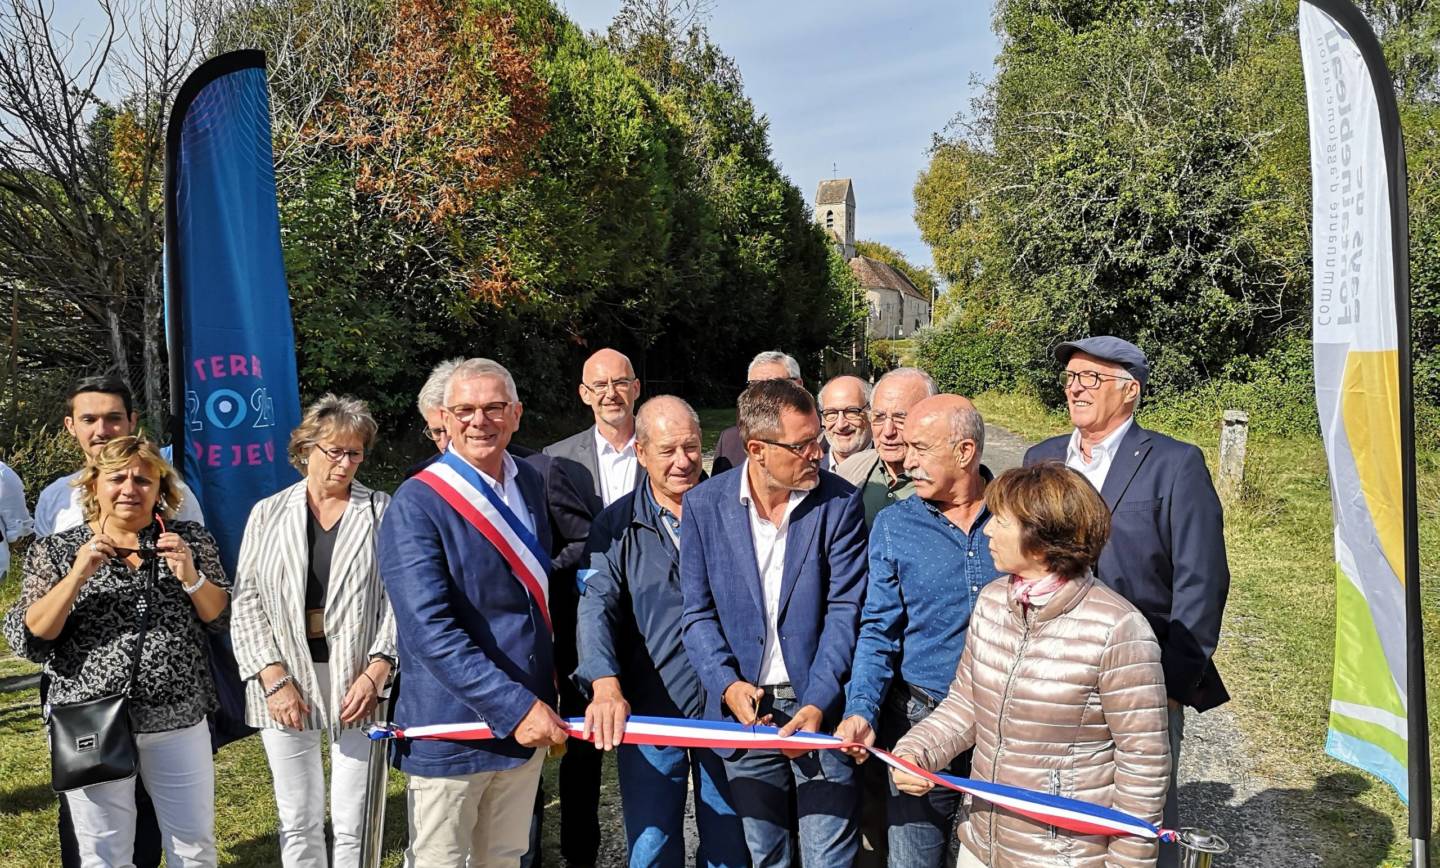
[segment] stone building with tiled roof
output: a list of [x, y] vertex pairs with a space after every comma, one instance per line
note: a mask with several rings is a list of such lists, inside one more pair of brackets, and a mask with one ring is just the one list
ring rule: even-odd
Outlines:
[[932, 300], [899, 271], [888, 264], [872, 258], [857, 255], [855, 247], [855, 198], [852, 180], [847, 178], [820, 181], [815, 202], [815, 218], [835, 244], [864, 290], [869, 309], [866, 332], [868, 338], [890, 340], [911, 337], [920, 327], [930, 324]]

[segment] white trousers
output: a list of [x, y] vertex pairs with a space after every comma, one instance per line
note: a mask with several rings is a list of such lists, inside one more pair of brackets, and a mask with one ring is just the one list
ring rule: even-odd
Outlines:
[[[152, 799], [169, 868], [213, 868], [217, 863], [214, 828], [214, 772], [209, 727], [203, 720], [192, 726], [175, 731], [136, 734], [140, 775]], [[73, 822], [83, 868], [133, 868], [133, 849], [136, 819], [135, 782], [130, 779], [83, 788], [66, 794]]]
[[546, 751], [538, 748], [532, 758], [518, 767], [503, 771], [440, 777], [409, 776], [407, 798], [410, 843], [404, 865], [409, 868], [516, 868], [529, 848], [530, 824]]
[[[260, 733], [272, 774], [278, 814], [281, 861], [285, 868], [355, 868], [359, 862], [370, 742], [360, 729], [343, 730], [339, 739], [330, 742], [331, 774], [330, 809], [334, 838], [333, 863], [327, 861], [325, 841], [325, 784], [322, 760], [322, 732], [317, 730], [266, 729]], [[314, 663], [320, 694], [328, 697], [330, 686], [328, 663]]]

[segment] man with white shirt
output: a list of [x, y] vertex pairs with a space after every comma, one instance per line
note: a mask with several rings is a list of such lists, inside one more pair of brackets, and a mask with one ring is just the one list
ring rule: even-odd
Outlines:
[[[684, 605], [682, 621], [684, 647], [706, 691], [705, 716], [710, 719], [730, 718], [741, 725], [775, 723], [786, 737], [797, 731], [830, 732], [839, 721], [856, 644], [866, 573], [866, 535], [861, 504], [848, 482], [818, 467], [823, 454], [820, 423], [811, 394], [785, 378], [753, 383], [739, 398], [739, 427], [747, 458], [735, 471], [718, 475], [685, 494], [685, 518], [680, 525], [680, 582]], [[859, 791], [854, 761], [835, 749], [806, 752], [790, 757], [773, 750], [741, 751], [726, 759], [732, 802], [740, 818], [753, 865], [784, 866], [798, 865], [850, 866], [857, 855]]]
[[442, 868], [519, 864], [528, 846], [528, 823], [547, 749], [568, 737], [554, 707], [556, 696], [549, 597], [550, 535], [542, 473], [506, 451], [524, 412], [513, 378], [502, 365], [476, 357], [458, 365], [445, 385], [443, 419], [451, 442], [446, 454], [398, 487], [378, 534], [379, 569], [395, 614], [402, 674], [394, 718], [413, 726], [483, 720], [495, 737], [467, 742], [408, 740], [396, 743], [393, 764], [407, 775], [408, 865]]
[[26, 504], [22, 480], [8, 465], [0, 461], [0, 582], [4, 581], [10, 565], [9, 545], [33, 533], [33, 520]]
[[828, 449], [820, 468], [836, 474], [840, 464], [849, 457], [869, 448], [871, 444], [871, 429], [869, 420], [871, 385], [854, 375], [841, 375], [831, 379], [821, 388], [818, 397], [820, 416]]
[[[603, 509], [635, 490], [639, 469], [636, 449], [634, 408], [642, 389], [629, 358], [614, 349], [602, 348], [590, 356], [583, 365], [578, 397], [592, 412], [593, 424], [576, 434], [548, 446], [542, 451], [554, 461], [546, 477], [553, 508], [567, 496], [557, 488], [565, 487], [582, 494], [587, 521], [555, 526], [564, 539], [558, 541], [552, 582], [556, 664], [560, 676], [560, 712], [566, 716], [583, 716], [588, 702], [568, 677], [577, 669], [576, 615], [579, 598], [576, 576], [590, 532], [590, 523]], [[559, 771], [561, 820], [560, 851], [568, 866], [590, 866], [596, 863], [600, 843], [599, 806], [602, 755], [590, 742], [578, 741], [568, 746]]]
[[[66, 429], [75, 439], [88, 460], [110, 439], [132, 435], [138, 428], [138, 413], [134, 410], [132, 392], [124, 380], [115, 376], [106, 375], [85, 378], [75, 383], [67, 398], [68, 412], [63, 421]], [[41, 492], [33, 514], [36, 536], [46, 536], [78, 526], [85, 521], [80, 492], [72, 484], [82, 470], [78, 469], [73, 473], [56, 479]], [[182, 498], [176, 519], [203, 523], [203, 514], [197, 501], [183, 481], [179, 486]]]
[[[1150, 371], [1144, 353], [1130, 342], [1111, 336], [1099, 336], [1060, 344], [1053, 352], [1065, 369], [1062, 375], [1073, 431], [1038, 444], [1026, 453], [1024, 464], [1059, 460], [1088, 478], [1112, 511], [1111, 534], [1097, 566], [1097, 577], [1124, 596], [1145, 615], [1160, 642], [1169, 698], [1173, 778], [1163, 817], [1166, 828], [1179, 828], [1176, 780], [1186, 704], [1202, 712], [1229, 700], [1213, 660], [1229, 586], [1221, 507], [1202, 453], [1194, 446], [1142, 428], [1132, 417]], [[1162, 844], [1159, 866], [1178, 865], [1177, 847]]]

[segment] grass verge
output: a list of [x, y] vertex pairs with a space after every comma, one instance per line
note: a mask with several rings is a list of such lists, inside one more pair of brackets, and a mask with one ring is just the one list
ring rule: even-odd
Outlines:
[[[1323, 447], [1318, 437], [1285, 437], [1251, 433], [1248, 445], [1245, 485], [1240, 501], [1226, 506], [1226, 536], [1232, 584], [1217, 661], [1233, 698], [1229, 707], [1238, 718], [1259, 775], [1278, 789], [1301, 789], [1309, 816], [1282, 820], [1304, 822], [1322, 845], [1324, 863], [1336, 866], [1408, 865], [1409, 846], [1405, 806], [1388, 786], [1333, 759], [1324, 752], [1334, 648], [1335, 573], [1328, 475]], [[1427, 452], [1418, 458], [1422, 576], [1429, 697], [1440, 695], [1440, 502], [1440, 456]], [[974, 401], [986, 419], [1034, 441], [1069, 429], [1068, 419], [1024, 395], [981, 394]], [[1140, 424], [1201, 446], [1213, 469], [1217, 457], [1219, 418], [1209, 427], [1171, 425], [1163, 413], [1153, 417], [1142, 410]], [[1440, 704], [1432, 700], [1429, 711], [1432, 755], [1440, 757]]]

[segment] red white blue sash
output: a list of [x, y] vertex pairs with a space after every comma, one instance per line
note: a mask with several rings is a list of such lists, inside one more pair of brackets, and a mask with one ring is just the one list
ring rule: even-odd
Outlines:
[[[898, 768], [952, 790], [973, 795], [1001, 808], [1047, 825], [1084, 835], [1134, 836], [1171, 842], [1176, 838], [1175, 830], [1161, 829], [1143, 819], [1109, 807], [995, 782], [953, 776], [924, 770], [884, 750], [868, 746], [867, 751], [890, 767]], [[798, 732], [786, 737], [779, 736], [776, 726], [748, 726], [727, 722], [633, 716], [627, 719], [621, 743], [690, 748], [814, 750], [856, 746], [826, 734]], [[488, 726], [482, 723], [442, 724], [410, 728], [372, 725], [365, 730], [371, 739], [474, 740], [494, 737]], [[570, 738], [583, 738], [583, 718], [571, 718], [564, 721]]]
[[449, 451], [417, 474], [415, 478], [433, 489], [460, 515], [495, 547], [535, 603], [548, 629], [553, 630], [548, 604], [548, 573], [552, 564], [536, 536], [495, 492], [476, 469]]

